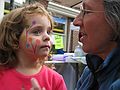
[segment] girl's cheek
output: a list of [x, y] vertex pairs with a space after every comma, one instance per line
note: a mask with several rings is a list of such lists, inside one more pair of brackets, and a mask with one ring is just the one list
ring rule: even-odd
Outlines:
[[30, 36], [28, 39], [27, 37], [26, 44], [26, 48], [31, 48], [32, 42], [32, 38]]
[[23, 47], [26, 42], [26, 36], [24, 35], [22, 35], [19, 42], [19, 47]]
[[35, 54], [40, 45], [41, 41], [38, 39], [36, 39], [29, 37], [26, 44], [26, 47], [31, 49], [34, 54]]
[[41, 42], [39, 39], [36, 39], [36, 45], [39, 46]]
[[26, 36], [24, 35], [21, 36], [21, 41], [25, 42], [26, 40]]

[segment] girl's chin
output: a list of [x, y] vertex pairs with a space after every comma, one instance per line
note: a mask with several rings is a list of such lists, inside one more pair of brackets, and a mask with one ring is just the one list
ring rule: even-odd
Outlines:
[[39, 57], [44, 58], [48, 57], [48, 53], [44, 53], [46, 54], [39, 55]]

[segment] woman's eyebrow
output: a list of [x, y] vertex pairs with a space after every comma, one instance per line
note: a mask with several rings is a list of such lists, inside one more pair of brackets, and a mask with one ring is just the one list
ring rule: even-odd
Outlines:
[[83, 9], [87, 9], [91, 10], [92, 9], [91, 6], [83, 2], [82, 5], [83, 5]]

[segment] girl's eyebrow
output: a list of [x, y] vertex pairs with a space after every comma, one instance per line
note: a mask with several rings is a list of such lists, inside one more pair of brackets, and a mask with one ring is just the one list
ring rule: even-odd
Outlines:
[[36, 28], [42, 28], [42, 25], [30, 25], [32, 26], [28, 26], [30, 27], [25, 30], [29, 31], [32, 31]]
[[[34, 25], [29, 28], [28, 27], [29, 31], [35, 30], [33, 29], [38, 28], [36, 29], [40, 28], [40, 29], [44, 27], [44, 26], [40, 24], [35, 24], [37, 25]], [[47, 30], [52, 31], [52, 27], [50, 25], [47, 29]]]
[[40, 24], [34, 24], [36, 25], [33, 25], [29, 28], [33, 29], [34, 28], [39, 28], [40, 26], [40, 28], [44, 26]]

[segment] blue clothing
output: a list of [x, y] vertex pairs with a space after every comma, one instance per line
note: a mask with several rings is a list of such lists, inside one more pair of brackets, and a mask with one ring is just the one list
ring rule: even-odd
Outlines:
[[77, 84], [77, 90], [120, 90], [120, 47], [118, 47], [114, 49], [108, 56], [105, 60], [101, 60], [103, 59], [95, 55], [86, 55], [87, 66], [85, 68], [80, 79], [79, 80]]

